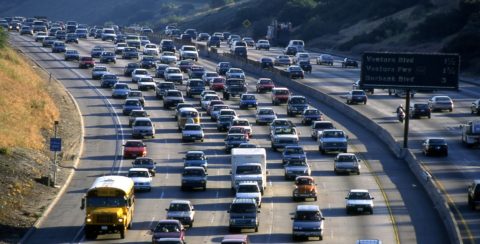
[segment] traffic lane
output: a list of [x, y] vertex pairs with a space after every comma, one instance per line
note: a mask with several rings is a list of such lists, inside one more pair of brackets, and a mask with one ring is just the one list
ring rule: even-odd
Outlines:
[[69, 242], [74, 237], [83, 223], [84, 213], [79, 209], [81, 197], [85, 189], [89, 187], [93, 181], [92, 174], [97, 174], [101, 175], [107, 173], [111, 170], [112, 164], [116, 150], [115, 143], [105, 143], [105, 141], [115, 141], [115, 135], [116, 131], [113, 127], [109, 109], [105, 105], [103, 100], [90, 98], [99, 96], [93, 89], [80, 85], [85, 82], [79, 76], [68, 69], [56, 69], [66, 64], [61, 61], [55, 61], [55, 56], [39, 46], [28, 38], [11, 35], [14, 44], [18, 43], [17, 40], [29, 43], [29, 47], [20, 47], [24, 52], [59, 79], [62, 83], [76, 99], [83, 116], [85, 128], [85, 146], [80, 161], [79, 167], [76, 171], [70, 184], [65, 193], [60, 199], [49, 216], [47, 216], [39, 229], [34, 232], [27, 241], [28, 243], [63, 242]]
[[[321, 157], [318, 152], [318, 144], [310, 139], [310, 127], [306, 126], [300, 126], [300, 119], [300, 117], [292, 118], [297, 125], [300, 130], [301, 136], [302, 137], [301, 144], [304, 145], [308, 152], [309, 157], [311, 164], [316, 165], [315, 161], [316, 157]], [[344, 198], [347, 191], [352, 188], [357, 187], [362, 184], [355, 183], [357, 184], [350, 184], [341, 191], [345, 192], [339, 196], [342, 200], [340, 201], [334, 201], [337, 202], [344, 202]], [[270, 106], [273, 107], [276, 113], [281, 115], [279, 117], [285, 117], [285, 106]], [[268, 105], [270, 99], [270, 94], [257, 94], [258, 98], [260, 98], [260, 103], [265, 100]], [[330, 162], [327, 172], [333, 176], [333, 168], [332, 164], [333, 160], [333, 156], [328, 159]], [[250, 91], [254, 90], [255, 80], [249, 80], [249, 89]], [[283, 168], [280, 163], [277, 162], [279, 171], [274, 175], [283, 174]], [[323, 169], [317, 174], [322, 176], [325, 174], [325, 170]], [[377, 185], [366, 187], [367, 189], [377, 188]], [[353, 144], [359, 141], [354, 137], [352, 137]], [[344, 209], [344, 205], [341, 204], [337, 207], [340, 209]], [[269, 171], [272, 172], [272, 166], [270, 163], [269, 167], [270, 167]], [[280, 159], [280, 154], [276, 153], [279, 161]], [[291, 188], [287, 194], [291, 196]], [[314, 166], [314, 175], [317, 172]], [[325, 204], [324, 206], [328, 205], [332, 206], [330, 202], [330, 204]], [[340, 185], [336, 181], [335, 185]], [[361, 180], [362, 183], [365, 180]], [[254, 128], [255, 132], [257, 130]], [[363, 168], [366, 169], [366, 167]]]

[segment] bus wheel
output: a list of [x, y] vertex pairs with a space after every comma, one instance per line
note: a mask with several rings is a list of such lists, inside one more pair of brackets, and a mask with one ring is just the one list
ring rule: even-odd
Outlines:
[[125, 239], [125, 230], [123, 227], [120, 231], [120, 235], [121, 239]]

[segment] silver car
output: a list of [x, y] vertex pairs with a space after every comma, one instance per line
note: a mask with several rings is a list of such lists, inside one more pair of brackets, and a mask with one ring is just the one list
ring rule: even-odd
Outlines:
[[451, 113], [453, 110], [454, 106], [453, 102], [451, 98], [447, 96], [433, 96], [428, 102], [430, 108], [432, 112], [436, 111], [449, 110]]
[[277, 116], [272, 108], [258, 108], [256, 112], [256, 124], [260, 125], [261, 124], [268, 124], [272, 122], [273, 120], [277, 119]]
[[335, 174], [344, 173], [348, 173], [352, 172], [357, 174], [358, 175], [360, 174], [360, 170], [361, 166], [360, 165], [361, 160], [357, 158], [355, 154], [351, 153], [339, 153], [336, 157], [334, 161], [334, 170]]
[[190, 201], [186, 200], [172, 200], [170, 203], [169, 207], [165, 209], [167, 212], [167, 219], [174, 219], [178, 220], [184, 225], [188, 225], [189, 227], [193, 227], [195, 212], [194, 208]]

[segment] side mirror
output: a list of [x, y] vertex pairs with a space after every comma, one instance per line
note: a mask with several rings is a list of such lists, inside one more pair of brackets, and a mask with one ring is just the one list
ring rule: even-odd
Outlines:
[[232, 174], [232, 171], [230, 171], [229, 174]]
[[257, 213], [261, 213], [261, 210], [257, 210]]
[[165, 211], [168, 211], [170, 209], [166, 208], [165, 207]]
[[348, 199], [348, 197], [345, 197], [345, 199]]
[[157, 163], [158, 162], [154, 162], [155, 166]]
[[372, 200], [376, 198], [372, 197], [371, 197]]
[[85, 197], [82, 197], [81, 202], [80, 210], [81, 208], [81, 210], [85, 209], [85, 201], [86, 203]]
[[291, 220], [294, 220], [296, 218], [292, 217], [291, 216]]
[[325, 218], [323, 217], [321, 217], [321, 220], [325, 220]]
[[208, 173], [205, 173], [205, 176], [208, 176]]
[[230, 210], [227, 210], [227, 213], [230, 213]]
[[346, 135], [346, 139], [349, 139], [349, 137], [350, 136]]

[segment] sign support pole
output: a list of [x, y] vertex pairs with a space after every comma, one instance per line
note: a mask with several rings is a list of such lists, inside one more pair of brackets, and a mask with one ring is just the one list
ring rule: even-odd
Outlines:
[[[53, 187], [57, 186], [56, 185], [57, 175], [57, 151], [54, 151], [53, 168]], [[57, 138], [57, 129], [59, 121], [55, 121], [54, 124], [54, 138]]]
[[408, 141], [409, 127], [410, 109], [410, 101], [411, 93], [410, 89], [406, 89], [406, 97], [405, 112], [405, 116], [404, 135], [404, 139], [403, 148], [407, 149], [408, 147]]

